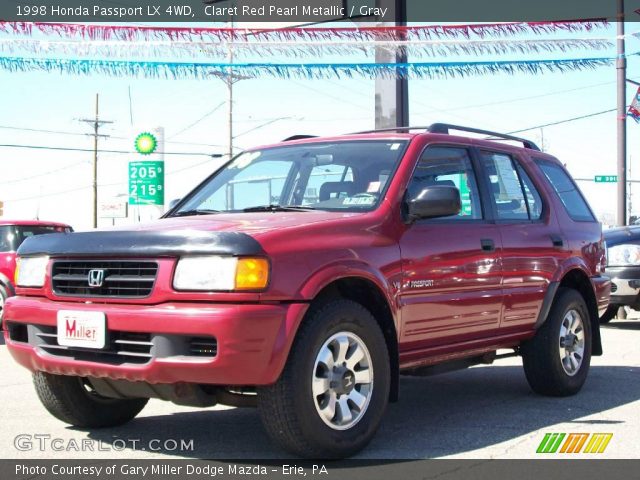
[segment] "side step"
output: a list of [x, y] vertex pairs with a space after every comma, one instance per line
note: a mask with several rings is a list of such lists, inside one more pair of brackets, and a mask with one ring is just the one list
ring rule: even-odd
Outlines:
[[519, 355], [518, 351], [514, 349], [514, 352], [505, 354], [498, 355], [496, 351], [487, 352], [482, 355], [453, 360], [446, 362], [433, 365], [424, 366], [401, 371], [401, 375], [418, 376], [431, 376], [465, 369], [475, 365], [484, 364], [488, 365], [493, 363], [497, 359], [514, 357]]

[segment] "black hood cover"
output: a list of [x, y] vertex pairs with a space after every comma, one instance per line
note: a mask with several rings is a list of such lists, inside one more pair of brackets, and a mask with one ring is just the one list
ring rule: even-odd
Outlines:
[[264, 251], [258, 242], [247, 234], [235, 232], [190, 230], [150, 231], [142, 230], [138, 231], [101, 231], [49, 234], [33, 236], [25, 240], [16, 252], [22, 256], [42, 255], [71, 257], [77, 256], [157, 257], [164, 256], [176, 257], [186, 255], [263, 255]]

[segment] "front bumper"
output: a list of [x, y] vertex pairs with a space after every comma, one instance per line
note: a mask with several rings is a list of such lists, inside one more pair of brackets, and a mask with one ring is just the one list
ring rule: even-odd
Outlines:
[[610, 303], [614, 305], [629, 306], [633, 308], [640, 306], [640, 266], [631, 266], [629, 267], [609, 267], [606, 272], [611, 278], [612, 285]]
[[[17, 296], [7, 301], [4, 318], [10, 328], [5, 330], [5, 340], [9, 351], [18, 363], [31, 370], [56, 374], [104, 378], [152, 383], [176, 383], [180, 382], [219, 385], [267, 385], [275, 382], [283, 369], [294, 336], [308, 305], [303, 303], [279, 304], [221, 304], [199, 303], [167, 303], [156, 305], [93, 304], [87, 303], [55, 302], [45, 298]], [[106, 314], [108, 332], [116, 332], [128, 335], [151, 334], [150, 358], [144, 359], [144, 363], [118, 362], [103, 361], [99, 351], [83, 350], [62, 355], [39, 342], [34, 333], [51, 331], [56, 328], [58, 310], [100, 311]], [[166, 347], [169, 338], [215, 338], [217, 345], [215, 356], [207, 358], [176, 354]], [[55, 334], [45, 334], [55, 342]]]

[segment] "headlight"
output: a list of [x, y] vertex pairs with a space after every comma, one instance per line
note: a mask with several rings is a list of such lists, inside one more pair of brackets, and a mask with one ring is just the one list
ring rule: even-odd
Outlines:
[[608, 266], [619, 266], [640, 265], [640, 246], [631, 244], [623, 244], [607, 248]]
[[17, 260], [17, 264], [15, 274], [15, 282], [18, 287], [40, 287], [44, 286], [47, 267], [49, 260], [49, 256], [36, 256], [34, 257], [19, 257]]
[[262, 290], [267, 286], [269, 279], [269, 262], [263, 258], [245, 258], [210, 256], [188, 256], [180, 259], [176, 267], [172, 286], [177, 290], [217, 291]]

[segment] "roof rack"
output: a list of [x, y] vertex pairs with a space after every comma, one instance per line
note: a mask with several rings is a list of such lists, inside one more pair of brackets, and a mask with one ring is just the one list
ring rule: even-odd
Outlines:
[[286, 138], [281, 141], [284, 142], [311, 138], [317, 138], [317, 136], [316, 135], [312, 135], [298, 134], [299, 135], [294, 135]]
[[357, 132], [356, 133], [360, 134], [384, 132], [400, 132], [414, 130], [423, 130], [430, 133], [445, 134], [450, 134], [450, 130], [455, 130], [465, 132], [475, 133], [489, 136], [488, 140], [499, 139], [503, 139], [521, 142], [525, 148], [533, 150], [540, 151], [540, 148], [533, 142], [523, 138], [491, 131], [462, 126], [443, 123], [435, 123], [429, 126], [406, 126], [371, 130], [367, 131]]
[[[436, 133], [449, 134], [449, 130], [455, 130], [486, 135], [499, 139], [503, 139], [521, 142], [525, 148], [533, 150], [540, 151], [540, 148], [533, 142], [523, 138], [491, 131], [461, 126], [442, 123], [433, 123], [428, 130], [431, 133]], [[487, 139], [493, 139], [492, 137]]]

